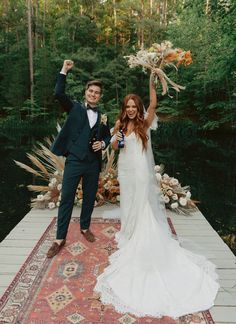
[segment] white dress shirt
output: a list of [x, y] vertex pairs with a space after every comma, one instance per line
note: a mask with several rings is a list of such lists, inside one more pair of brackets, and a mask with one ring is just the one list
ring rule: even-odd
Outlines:
[[[89, 119], [90, 128], [91, 128], [95, 125], [97, 121], [98, 115], [97, 111], [93, 111], [92, 109], [88, 109], [87, 111], [88, 121]], [[85, 102], [85, 106], [87, 109], [87, 102]]]

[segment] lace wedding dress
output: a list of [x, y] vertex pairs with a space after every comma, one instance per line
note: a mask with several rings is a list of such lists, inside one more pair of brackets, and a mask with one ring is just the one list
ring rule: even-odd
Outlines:
[[198, 311], [206, 310], [213, 306], [219, 286], [214, 264], [201, 255], [195, 254], [181, 247], [178, 241], [172, 237], [166, 218], [164, 205], [160, 196], [160, 189], [155, 176], [153, 159], [150, 140], [147, 152], [143, 150], [141, 141], [137, 139], [134, 132], [125, 138], [125, 148], [120, 150], [118, 165], [118, 176], [120, 188], [121, 230], [117, 233], [116, 238], [119, 249], [109, 257], [110, 265], [98, 276], [95, 290], [101, 294], [101, 301], [105, 304], [112, 304], [116, 310], [121, 313], [129, 312], [139, 317], [146, 316], [160, 317], [167, 316], [175, 318]]

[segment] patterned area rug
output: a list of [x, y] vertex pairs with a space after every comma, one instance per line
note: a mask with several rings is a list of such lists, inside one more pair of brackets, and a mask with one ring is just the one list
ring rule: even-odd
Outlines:
[[[175, 324], [190, 324], [194, 323], [203, 324], [214, 324], [209, 311], [200, 312], [182, 317], [176, 320], [166, 317], [160, 319], [146, 318], [137, 318], [130, 314], [120, 314], [114, 311], [113, 307], [102, 305], [97, 294], [92, 291], [95, 284], [96, 277], [107, 264], [108, 257], [116, 248], [114, 241], [114, 236], [120, 225], [118, 220], [112, 220], [94, 219], [92, 225], [92, 230], [95, 234], [97, 239], [96, 243], [88, 243], [80, 233], [79, 228], [79, 218], [72, 218], [66, 245], [54, 259], [47, 259], [45, 255], [55, 236], [56, 224], [55, 218], [39, 241], [23, 266], [3, 296], [0, 302], [0, 323], [39, 324], [89, 324], [102, 323], [106, 324], [119, 323], [127, 324], [138, 323]], [[174, 235], [176, 234], [170, 219], [167, 219]]]

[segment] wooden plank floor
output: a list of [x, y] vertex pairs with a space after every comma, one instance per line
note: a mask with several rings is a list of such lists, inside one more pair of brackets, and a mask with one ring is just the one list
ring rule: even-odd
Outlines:
[[[167, 210], [167, 215], [171, 218], [182, 245], [194, 252], [204, 255], [217, 265], [217, 271], [219, 275], [221, 288], [215, 301], [215, 306], [210, 310], [216, 324], [225, 323], [231, 324], [236, 323], [236, 258], [228, 247], [214, 230], [199, 210], [190, 216], [179, 215]], [[0, 295], [2, 295], [17, 273], [39, 239], [50, 223], [53, 217], [57, 216], [57, 210], [31, 210], [0, 244]], [[94, 209], [93, 217], [115, 218], [119, 216], [119, 209], [110, 205], [99, 207]], [[73, 216], [79, 216], [80, 210], [74, 207]]]

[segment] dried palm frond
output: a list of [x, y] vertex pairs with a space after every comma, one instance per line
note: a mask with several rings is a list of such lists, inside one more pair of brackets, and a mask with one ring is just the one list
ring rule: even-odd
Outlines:
[[[43, 140], [47, 143], [47, 144], [50, 148], [52, 144], [52, 142], [53, 142], [51, 138], [47, 137]], [[40, 143], [39, 142], [39, 144], [40, 144]]]
[[44, 175], [42, 174], [30, 167], [25, 164], [15, 160], [14, 161], [18, 166], [22, 168], [28, 172], [29, 172], [37, 176], [45, 178], [44, 177]]
[[36, 199], [31, 201], [31, 206], [32, 208], [43, 209], [47, 208], [48, 200], [47, 202], [45, 201], [39, 201]]
[[54, 154], [46, 147], [42, 144], [40, 144], [40, 148], [41, 147], [45, 158], [47, 158], [47, 160], [54, 168], [55, 166], [55, 170], [60, 170], [60, 171], [64, 170], [64, 158], [59, 157]]
[[109, 152], [109, 149], [106, 150], [107, 156], [107, 162], [104, 170], [104, 174], [108, 173], [111, 168], [116, 169], [116, 166], [114, 162], [115, 155], [115, 151], [113, 149], [110, 154]]
[[61, 132], [61, 127], [59, 123], [58, 122], [56, 127], [59, 134], [60, 130]]
[[29, 153], [27, 153], [27, 156], [36, 167], [38, 167], [45, 176], [45, 177], [49, 178], [50, 175], [48, 171], [41, 161], [40, 160], [40, 159], [36, 157]]
[[50, 191], [50, 188], [48, 186], [32, 185], [28, 185], [27, 187], [30, 191], [41, 192], [45, 192]]
[[235, 248], [236, 250], [236, 235], [232, 233], [230, 233], [230, 234], [222, 236], [221, 237], [224, 241], [230, 248], [234, 250]]
[[160, 168], [159, 172], [161, 175], [164, 171], [164, 164], [160, 164], [159, 166]]

